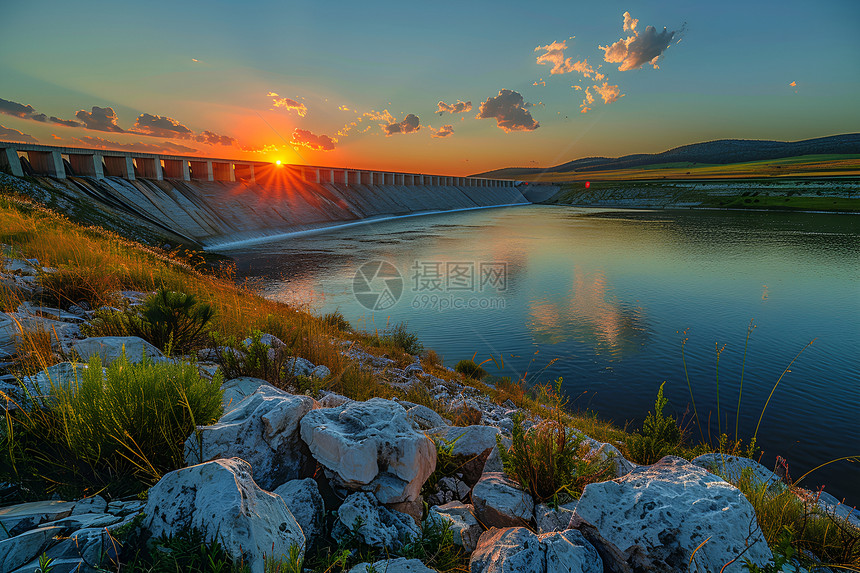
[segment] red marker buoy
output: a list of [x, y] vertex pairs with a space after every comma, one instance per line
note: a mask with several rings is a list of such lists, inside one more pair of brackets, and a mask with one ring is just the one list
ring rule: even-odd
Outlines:
[[590, 188], [590, 182], [588, 181], [585, 182], [585, 187], [586, 189]]

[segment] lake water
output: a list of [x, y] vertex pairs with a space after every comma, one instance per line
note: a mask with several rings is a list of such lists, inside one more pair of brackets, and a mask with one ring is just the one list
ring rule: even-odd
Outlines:
[[[720, 424], [734, 434], [744, 342], [751, 319], [755, 326], [748, 344], [739, 426], [743, 438], [751, 437], [770, 391], [790, 362], [813, 339], [780, 382], [762, 419], [757, 441], [765, 452], [762, 462], [771, 467], [777, 454], [788, 459], [793, 478], [824, 462], [860, 452], [860, 235], [857, 216], [809, 213], [701, 211], [629, 211], [532, 205], [398, 219], [255, 245], [228, 253], [237, 260], [239, 276], [259, 278], [266, 297], [306, 305], [319, 313], [339, 309], [354, 326], [371, 329], [402, 321], [451, 366], [462, 358], [504, 358], [504, 370], [485, 364], [490, 373], [543, 381], [561, 377], [575, 408], [596, 410], [603, 417], [639, 429], [663, 380], [672, 413], [683, 416], [691, 400], [682, 365], [682, 338], [694, 397], [704, 425], [710, 413], [713, 436], [717, 435], [717, 348], [723, 348], [719, 358]], [[836, 462], [816, 471], [802, 482], [808, 488], [826, 484], [826, 491], [853, 504], [860, 503], [860, 463]]]

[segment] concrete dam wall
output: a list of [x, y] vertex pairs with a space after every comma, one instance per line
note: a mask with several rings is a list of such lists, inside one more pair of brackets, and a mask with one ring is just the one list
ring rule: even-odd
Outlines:
[[57, 195], [56, 199], [69, 201], [96, 209], [114, 218], [120, 217], [125, 225], [133, 224], [157, 232], [166, 232], [201, 245], [208, 250], [218, 250], [238, 241], [261, 239], [286, 233], [336, 225], [366, 219], [529, 203], [517, 186], [323, 183], [310, 182], [291, 176], [285, 171], [255, 181], [214, 181], [170, 179], [159, 180], [139, 178], [75, 176], [59, 179], [54, 177], [38, 176], [39, 183]]

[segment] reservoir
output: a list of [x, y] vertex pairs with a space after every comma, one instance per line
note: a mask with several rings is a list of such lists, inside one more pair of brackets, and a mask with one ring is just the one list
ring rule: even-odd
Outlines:
[[[670, 402], [667, 412], [683, 419], [691, 403], [681, 349], [704, 433], [715, 444], [718, 426], [734, 436], [745, 342], [751, 324], [738, 422], [740, 438], [751, 438], [775, 383], [782, 377], [762, 417], [758, 437], [762, 463], [772, 468], [777, 454], [787, 459], [794, 479], [827, 460], [860, 454], [860, 235], [855, 215], [773, 212], [686, 210], [621, 210], [528, 205], [395, 219], [245, 246], [225, 252], [237, 261], [239, 278], [256, 281], [265, 296], [323, 313], [339, 309], [355, 328], [374, 330], [405, 321], [426, 347], [435, 349], [449, 366], [474, 356], [492, 374], [543, 382], [561, 377], [573, 409], [594, 411], [622, 426], [639, 430], [661, 383]], [[860, 463], [840, 462], [824, 466], [799, 484], [810, 489], [826, 484], [825, 491], [854, 505], [860, 503]], [[692, 437], [700, 437], [695, 421], [690, 427]], [[719, 359], [719, 405], [717, 399], [717, 355]]]

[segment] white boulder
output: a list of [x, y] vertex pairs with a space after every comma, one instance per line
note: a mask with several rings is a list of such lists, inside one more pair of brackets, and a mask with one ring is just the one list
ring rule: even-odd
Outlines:
[[488, 472], [483, 475], [473, 488], [472, 497], [476, 514], [481, 523], [488, 527], [515, 527], [525, 525], [532, 519], [534, 510], [534, 503], [530, 494], [521, 489], [501, 472]]
[[603, 573], [603, 563], [597, 552], [577, 530], [569, 530], [538, 535], [523, 527], [501, 529], [492, 528], [484, 533], [470, 559], [470, 573]]
[[340, 540], [349, 536], [351, 532], [358, 536], [367, 545], [380, 548], [396, 548], [420, 535], [420, 529], [412, 518], [406, 514], [391, 510], [379, 504], [373, 495], [363, 492], [358, 492], [350, 495], [338, 509], [338, 516], [332, 531], [332, 536], [336, 539]]
[[336, 485], [347, 489], [373, 492], [381, 503], [394, 503], [416, 500], [424, 483], [434, 470], [436, 463], [436, 451], [434, 443], [424, 434], [415, 430], [407, 417], [405, 409], [397, 403], [379, 398], [374, 398], [365, 402], [351, 402], [339, 407], [313, 410], [301, 419], [301, 437], [308, 446], [314, 458], [324, 466]]
[[121, 356], [124, 349], [126, 357], [130, 363], [140, 363], [143, 356], [152, 361], [161, 361], [165, 358], [159, 349], [141, 338], [132, 336], [122, 337], [112, 336], [108, 337], [92, 337], [72, 342], [72, 347], [79, 355], [82, 361], [87, 362], [94, 355], [100, 355], [104, 365], [108, 365]]
[[314, 541], [323, 531], [325, 512], [324, 502], [319, 490], [318, 484], [311, 478], [290, 480], [279, 486], [271, 492], [282, 497], [288, 508], [295, 518], [304, 533], [308, 546], [312, 545]]
[[184, 458], [187, 464], [196, 464], [219, 458], [238, 457], [248, 462], [253, 468], [255, 481], [266, 490], [271, 490], [289, 480], [301, 478], [309, 459], [299, 435], [299, 423], [303, 416], [313, 408], [313, 398], [291, 395], [267, 384], [261, 386], [252, 394], [241, 401], [215, 424], [210, 426], [201, 426], [186, 440]]
[[377, 561], [372, 564], [366, 562], [358, 564], [351, 568], [348, 573], [369, 573], [373, 572], [378, 573], [435, 573], [435, 570], [429, 568], [417, 559], [407, 559], [402, 557], [394, 559], [385, 559]]
[[740, 480], [744, 471], [749, 472], [751, 478], [762, 484], [781, 487], [782, 482], [779, 476], [754, 460], [747, 458], [718, 453], [707, 453], [693, 459], [692, 463], [714, 473], [725, 477], [729, 482], [736, 482]]
[[260, 387], [266, 385], [271, 385], [266, 381], [258, 378], [250, 377], [238, 377], [225, 382], [220, 386], [223, 393], [222, 402], [223, 410], [225, 414], [236, 407], [243, 399], [252, 394]]
[[250, 567], [252, 573], [263, 573], [266, 554], [278, 558], [289, 555], [291, 545], [298, 546], [303, 555], [305, 548], [305, 538], [300, 527], [281, 497], [261, 489], [252, 478], [250, 465], [240, 458], [217, 460], [170, 472], [150, 489], [146, 506], [144, 525], [156, 536], [163, 534], [174, 535], [193, 527], [199, 529], [208, 541], [218, 540], [227, 553], [236, 561], [241, 560]]
[[[738, 489], [713, 474], [681, 458], [668, 456], [651, 466], [643, 466], [618, 479], [587, 485], [576, 507], [576, 513], [599, 530], [602, 536], [617, 546], [622, 552], [637, 544], [643, 548], [650, 558], [674, 571], [685, 572], [699, 570], [717, 571], [744, 552], [743, 556], [724, 569], [727, 573], [742, 572], [745, 558], [762, 567], [773, 557], [758, 525], [753, 507]], [[696, 565], [689, 566], [692, 557]]]
[[443, 524], [447, 523], [452, 531], [454, 543], [462, 547], [468, 552], [473, 552], [483, 531], [483, 529], [473, 514], [474, 510], [472, 505], [462, 503], [457, 501], [453, 501], [439, 506], [434, 506], [430, 508], [427, 519], [432, 522]]

